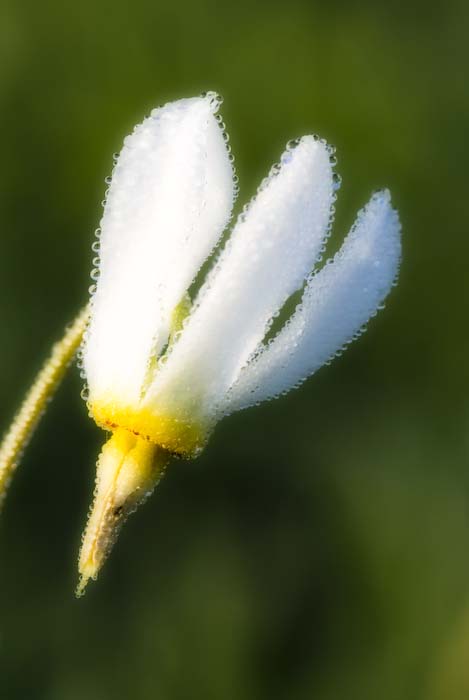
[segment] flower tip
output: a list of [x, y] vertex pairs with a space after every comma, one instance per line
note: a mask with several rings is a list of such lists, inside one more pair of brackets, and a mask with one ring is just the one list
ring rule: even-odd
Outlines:
[[299, 137], [290, 139], [287, 143], [280, 160], [281, 166], [288, 166], [292, 165], [296, 169], [302, 171], [299, 175], [299, 181], [305, 181], [305, 172], [310, 172], [315, 171], [319, 166], [324, 178], [333, 178], [332, 172], [337, 162], [335, 154], [335, 148], [316, 135], [312, 134], [307, 134]]
[[83, 537], [78, 566], [80, 579], [76, 592], [77, 597], [83, 595], [89, 579], [96, 579], [113, 546], [126, 519], [149, 495], [161, 477], [168, 458], [167, 453], [143, 439], [136, 436], [124, 429], [117, 429], [102, 449], [97, 466], [97, 482], [94, 501]]
[[78, 599], [84, 596], [88, 582], [92, 577], [84, 574], [80, 576], [79, 582], [76, 588], [75, 593], [76, 598]]
[[391, 206], [392, 202], [391, 193], [388, 188], [382, 188], [375, 190], [372, 194], [371, 200], [376, 203]]

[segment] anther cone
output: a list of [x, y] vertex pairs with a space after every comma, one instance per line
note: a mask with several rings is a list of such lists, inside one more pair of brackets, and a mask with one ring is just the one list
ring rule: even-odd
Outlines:
[[151, 493], [161, 477], [170, 454], [149, 442], [125, 430], [117, 429], [104, 446], [98, 460], [96, 485], [94, 501], [83, 537], [83, 541], [79, 559], [80, 582], [77, 588], [77, 597], [82, 595], [90, 579], [96, 579], [103, 564], [110, 552], [126, 519]]

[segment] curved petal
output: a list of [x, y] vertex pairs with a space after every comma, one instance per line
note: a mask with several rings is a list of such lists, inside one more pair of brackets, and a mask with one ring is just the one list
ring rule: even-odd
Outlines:
[[279, 333], [242, 371], [238, 381], [232, 388], [222, 409], [227, 414], [286, 392], [300, 383], [337, 354], [363, 330], [363, 326], [377, 311], [390, 290], [397, 274], [400, 257], [400, 225], [397, 213], [392, 209], [389, 192], [385, 191], [374, 195], [366, 207], [360, 212], [352, 229], [339, 252], [321, 271], [309, 279], [301, 303], [289, 321]]
[[202, 289], [193, 312], [187, 321], [181, 336], [149, 391], [145, 401], [164, 413], [185, 410], [188, 416], [198, 412], [206, 416], [214, 413], [218, 404], [237, 377], [241, 369], [263, 338], [273, 318], [290, 295], [301, 286], [320, 255], [329, 226], [334, 188], [331, 163], [331, 150], [325, 143], [312, 137], [304, 137], [287, 148], [279, 166], [275, 166], [253, 200], [240, 217], [226, 246]]
[[221, 102], [213, 92], [203, 97], [181, 100], [156, 109], [127, 137], [114, 169], [101, 224], [99, 279], [93, 301], [91, 321], [84, 350], [84, 363], [91, 398], [109, 393], [131, 402], [139, 399], [150, 359], [156, 356], [167, 341], [172, 313], [220, 236], [230, 217], [234, 195], [233, 171], [223, 132], [215, 114]]

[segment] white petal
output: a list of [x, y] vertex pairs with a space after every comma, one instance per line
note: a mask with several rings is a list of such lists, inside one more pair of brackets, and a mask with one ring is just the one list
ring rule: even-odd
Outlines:
[[225, 248], [201, 291], [197, 304], [167, 362], [149, 392], [147, 400], [161, 410], [171, 411], [186, 406], [188, 414], [198, 411], [206, 415], [214, 411], [214, 407], [236, 379], [241, 369], [263, 338], [272, 319], [290, 295], [301, 286], [320, 254], [328, 231], [334, 189], [329, 147], [312, 137], [304, 137], [284, 153], [280, 166], [275, 166], [255, 198], [239, 219]]
[[181, 100], [156, 109], [126, 139], [114, 170], [101, 224], [100, 275], [93, 301], [92, 318], [84, 353], [85, 368], [91, 396], [112, 390], [114, 395], [135, 399], [139, 397], [150, 357], [158, 353], [167, 341], [172, 311], [179, 302], [205, 259], [210, 253], [229, 220], [234, 196], [233, 172], [223, 134], [215, 115], [220, 102], [213, 92], [204, 97]]
[[244, 368], [238, 381], [229, 393], [224, 409], [228, 413], [278, 395], [299, 384], [334, 356], [362, 330], [363, 325], [376, 313], [389, 291], [397, 274], [400, 257], [400, 225], [397, 213], [392, 209], [388, 191], [374, 195], [366, 207], [360, 212], [352, 229], [335, 258], [308, 281], [302, 301], [289, 321], [280, 332], [249, 365]]

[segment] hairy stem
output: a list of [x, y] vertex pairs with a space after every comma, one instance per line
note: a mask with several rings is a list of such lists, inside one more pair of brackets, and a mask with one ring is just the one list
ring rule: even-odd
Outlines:
[[48, 401], [56, 390], [80, 344], [89, 316], [89, 307], [84, 307], [65, 332], [62, 338], [54, 344], [49, 356], [41, 368], [15, 416], [0, 445], [0, 507], [4, 499], [10, 481], [24, 449], [32, 435]]

